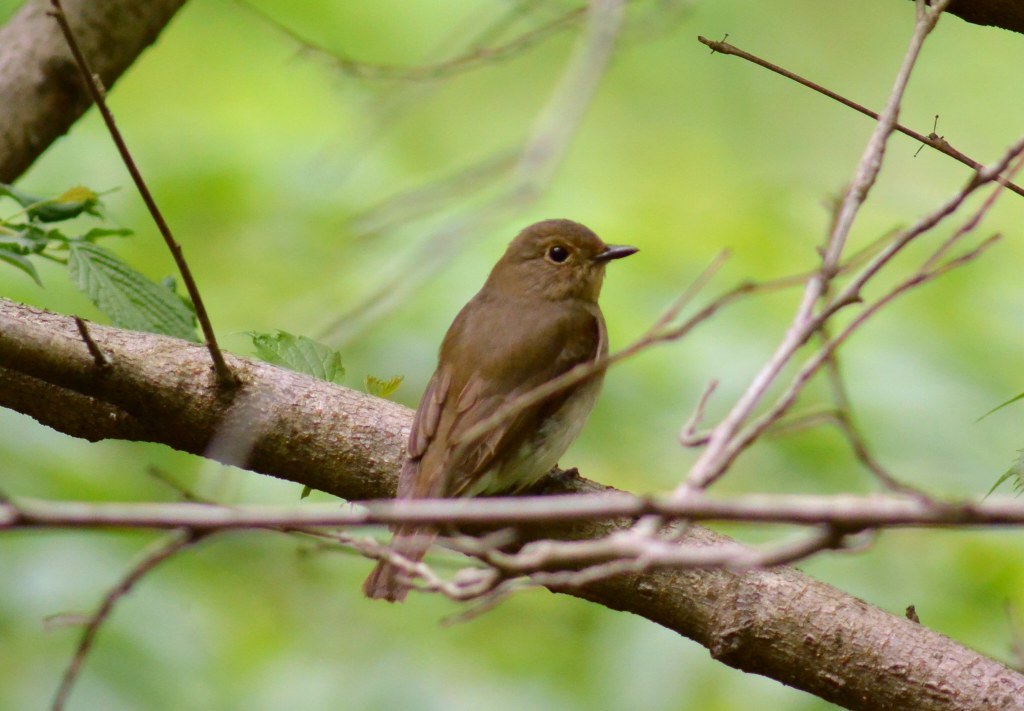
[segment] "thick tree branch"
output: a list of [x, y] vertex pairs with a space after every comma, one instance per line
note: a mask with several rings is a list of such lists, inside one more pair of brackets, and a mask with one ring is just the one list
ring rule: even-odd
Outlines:
[[[66, 44], [52, 17], [47, 14], [51, 4], [46, 0], [29, 0], [0, 30], [0, 141], [0, 182], [12, 182], [84, 113], [91, 103]], [[66, 11], [78, 34], [84, 53], [94, 61], [94, 69], [106, 87], [112, 86], [116, 80], [156, 38], [185, 0], [66, 0]]]
[[947, 12], [974, 24], [999, 27], [1024, 34], [1024, 4], [1016, 0], [954, 0]]
[[[236, 461], [218, 441], [226, 430], [248, 432], [251, 451], [247, 467], [353, 499], [383, 498], [392, 495], [411, 412], [397, 405], [243, 358], [228, 357], [244, 384], [234, 400], [221, 399], [204, 348], [169, 338], [92, 325], [88, 329], [94, 343], [111, 359], [108, 367], [98, 368], [73, 319], [0, 300], [0, 404], [27, 412], [44, 424], [92, 440], [112, 437], [160, 442], [183, 450]], [[925, 627], [887, 613], [789, 568], [764, 571], [665, 570], [627, 574], [560, 591], [650, 619], [706, 646], [718, 660], [742, 670], [765, 675], [851, 709], [1024, 709], [1024, 676]], [[553, 523], [530, 534], [569, 540], [592, 540], [628, 526], [632, 518], [608, 522]], [[729, 539], [693, 525], [681, 539], [683, 545], [720, 546]], [[582, 480], [560, 481], [551, 487], [586, 493], [605, 491], [600, 485]], [[39, 397], [25, 397], [26, 386]]]
[[0, 299], [0, 404], [26, 412], [47, 426], [90, 440], [111, 438], [162, 442], [173, 448], [238, 464], [237, 452], [218, 436], [229, 430], [247, 430], [248, 468], [302, 483], [352, 499], [386, 498], [392, 495], [409, 416], [407, 408], [343, 388], [331, 387], [305, 376], [256, 361], [228, 356], [228, 362], [243, 383], [237, 396], [221, 395], [204, 346], [147, 334], [130, 332], [92, 324], [88, 328], [94, 342], [111, 361], [100, 371], [72, 319]]

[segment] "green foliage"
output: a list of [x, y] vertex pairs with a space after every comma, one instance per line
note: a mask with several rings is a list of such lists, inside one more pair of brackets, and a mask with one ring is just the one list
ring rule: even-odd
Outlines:
[[364, 379], [364, 390], [369, 394], [378, 397], [387, 398], [396, 391], [403, 381], [405, 376], [398, 375], [386, 380], [368, 374]]
[[107, 249], [83, 240], [69, 242], [69, 274], [74, 284], [92, 300], [94, 304], [110, 318], [114, 325], [127, 329], [159, 333], [197, 342], [194, 315], [178, 296], [164, 286], [152, 281], [125, 263]]
[[11, 185], [0, 183], [0, 195], [6, 195], [14, 199], [24, 208], [23, 212], [34, 220], [45, 223], [64, 221], [78, 216], [84, 213], [102, 218], [100, 195], [84, 186], [76, 186], [53, 198], [45, 198], [32, 195], [19, 190]]
[[34, 265], [27, 257], [17, 251], [6, 248], [6, 244], [3, 236], [0, 236], [0, 261], [8, 263], [26, 273], [40, 286], [43, 286]]
[[1024, 393], [1020, 393], [1005, 401], [983, 414], [977, 421], [980, 421], [1000, 410], [1024, 398]]
[[[987, 493], [986, 497], [991, 495], [994, 491], [1004, 483], [1008, 481], [1012, 481], [1013, 487], [1019, 494], [1024, 494], [1024, 450], [1018, 450], [1018, 457], [1010, 468], [1000, 476]], [[983, 420], [992, 414], [1024, 398], [1024, 393], [1020, 393], [993, 408], [977, 419], [977, 421]]]
[[325, 381], [340, 383], [345, 373], [340, 353], [330, 347], [303, 336], [298, 336], [279, 330], [274, 333], [264, 333], [248, 332], [260, 358], [272, 363], [300, 372]]
[[197, 341], [194, 313], [190, 305], [175, 294], [172, 282], [170, 287], [154, 282], [124, 262], [112, 252], [95, 244], [101, 238], [131, 235], [131, 230], [102, 227], [94, 227], [82, 233], [69, 236], [51, 224], [72, 220], [83, 215], [103, 217], [99, 194], [82, 186], [72, 188], [53, 198], [43, 198], [26, 193], [6, 184], [0, 184], [0, 195], [12, 198], [24, 209], [0, 222], [0, 260], [24, 272], [42, 287], [42, 283], [31, 257], [43, 258], [67, 265], [71, 282], [119, 327], [168, 335], [192, 341]]
[[1024, 493], [1024, 449], [1018, 451], [1018, 457], [1008, 470], [999, 478], [987, 493], [986, 497], [991, 495], [1000, 486], [1007, 481], [1011, 481], [1013, 488], [1019, 495]]

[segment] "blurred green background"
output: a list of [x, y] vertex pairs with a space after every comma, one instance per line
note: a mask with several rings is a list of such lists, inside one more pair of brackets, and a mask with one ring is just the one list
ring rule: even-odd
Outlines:
[[[883, 105], [910, 35], [914, 4], [897, 0], [634, 3], [617, 56], [547, 192], [538, 200], [476, 221], [512, 178], [476, 179], [446, 197], [431, 214], [368, 231], [367, 209], [521, 145], [554, 88], [579, 32], [560, 33], [514, 58], [440, 81], [371, 81], [354, 78], [258, 16], [253, 7], [312, 41], [353, 59], [390, 65], [417, 65], [451, 58], [519, 6], [542, 6], [489, 43], [499, 43], [571, 5], [490, 0], [317, 2], [193, 0], [110, 93], [117, 119], [195, 271], [213, 320], [229, 350], [252, 353], [243, 331], [281, 328], [343, 346], [349, 386], [360, 387], [365, 374], [406, 376], [394, 398], [414, 408], [444, 330], [519, 227], [546, 216], [578, 218], [611, 242], [635, 244], [641, 253], [611, 267], [602, 299], [614, 347], [628, 343], [724, 247], [733, 255], [709, 294], [746, 278], [765, 279], [811, 268], [829, 221], [828, 205], [848, 181], [873, 124], [862, 116], [738, 59], [711, 55], [695, 36], [722, 37], [875, 108]], [[402, 607], [369, 603], [358, 592], [369, 561], [318, 551], [281, 535], [246, 533], [215, 536], [155, 571], [115, 608], [71, 697], [71, 709], [596, 709], [831, 709], [830, 705], [768, 679], [740, 674], [713, 661], [702, 647], [637, 618], [543, 591], [524, 593], [466, 624], [440, 625], [458, 606], [418, 594]], [[1024, 388], [1020, 364], [1024, 201], [1007, 194], [983, 228], [1007, 238], [986, 258], [897, 302], [842, 352], [857, 413], [878, 456], [898, 477], [938, 495], [983, 495], [1024, 444], [1019, 405], [976, 424], [977, 416]], [[706, 381], [721, 379], [708, 417], [721, 417], [780, 338], [799, 295], [794, 291], [746, 301], [677, 343], [650, 351], [612, 370], [589, 426], [563, 460], [597, 481], [639, 492], [664, 491], [680, 479], [694, 456], [675, 441]], [[1024, 616], [1024, 536], [1019, 532], [885, 532], [863, 553], [819, 556], [801, 568], [896, 615], [914, 603], [923, 623], [1000, 660], [1011, 660], [1007, 604]], [[48, 704], [80, 633], [46, 621], [52, 614], [90, 611], [153, 534], [25, 532], [0, 535], [0, 708], [35, 709]], [[158, 446], [73, 440], [5, 410], [0, 416], [0, 489], [15, 495], [94, 500], [174, 500], [174, 493], [145, 472], [156, 465], [201, 494], [229, 502], [299, 503], [300, 486], [223, 467]], [[1019, 84], [1004, 67], [1024, 65], [1024, 37], [949, 17], [929, 41], [900, 118], [925, 134], [940, 113], [938, 133], [979, 161], [992, 161], [1021, 131]], [[105, 197], [113, 222], [139, 234], [107, 245], [156, 280], [173, 268], [95, 112], [90, 112], [19, 181], [24, 190], [52, 194], [77, 184], [119, 191]], [[868, 492], [877, 489], [836, 432], [826, 429], [765, 441], [742, 458], [718, 492]], [[968, 179], [964, 167], [899, 135], [891, 143], [884, 172], [852, 235], [857, 247], [927, 212]], [[18, 271], [0, 268], [0, 295], [67, 313], [102, 319], [56, 267], [42, 264], [43, 290]], [[336, 321], [393, 280], [407, 285], [387, 307], [339, 325]], [[759, 541], [765, 533], [729, 527], [728, 532]], [[20, 3], [0, 0], [0, 21]], [[819, 402], [820, 386], [803, 403]]]

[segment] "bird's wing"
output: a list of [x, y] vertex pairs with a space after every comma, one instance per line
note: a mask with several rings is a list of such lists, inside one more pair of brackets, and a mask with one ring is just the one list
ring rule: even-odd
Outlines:
[[[524, 338], [513, 341], [506, 339], [494, 350], [503, 360], [515, 363], [518, 376], [511, 384], [507, 378], [498, 386], [494, 378], [488, 378], [486, 361], [467, 381], [454, 404], [451, 425], [447, 429], [447, 443], [459, 442], [459, 447], [449, 448], [443, 467], [446, 479], [443, 489], [445, 496], [457, 496], [488, 471], [494, 463], [522, 444], [531, 433], [539, 428], [547, 417], [563, 404], [570, 392], [562, 392], [506, 418], [474, 442], [461, 442], [461, 438], [473, 428], [519, 397], [581, 363], [591, 361], [606, 348], [604, 322], [596, 308], [564, 313], [546, 323], [539, 322], [536, 329], [526, 332]], [[561, 319], [572, 319], [568, 325]]]

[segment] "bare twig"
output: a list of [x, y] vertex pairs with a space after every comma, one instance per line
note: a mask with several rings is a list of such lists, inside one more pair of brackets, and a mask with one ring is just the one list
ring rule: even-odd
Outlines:
[[234, 388], [237, 383], [218, 345], [214, 331], [197, 285], [185, 260], [181, 246], [175, 239], [128, 148], [126, 143], [105, 100], [105, 91], [98, 76], [93, 72], [77, 41], [61, 4], [60, 0], [51, 0], [53, 9], [50, 13], [58, 24], [74, 57], [86, 86], [104, 121], [125, 165], [175, 261], [195, 311], [214, 365], [218, 382], [224, 388]]
[[[926, 497], [923, 492], [900, 481], [885, 468], [872, 453], [868, 445], [866, 438], [856, 424], [852, 405], [843, 376], [836, 351], [832, 350], [825, 362], [825, 371], [832, 399], [835, 405], [833, 422], [848, 442], [857, 460], [877, 478], [881, 484], [890, 490], [908, 495]], [[823, 343], [827, 344], [830, 338], [827, 330], [823, 328], [820, 332]]]
[[806, 525], [829, 525], [846, 530], [899, 527], [1024, 526], [1024, 499], [1013, 497], [992, 497], [985, 500], [932, 501], [888, 495], [853, 496], [749, 495], [719, 500], [698, 492], [688, 499], [675, 500], [670, 497], [639, 497], [624, 493], [502, 497], [460, 499], [382, 500], [365, 502], [358, 508], [340, 508], [335, 504], [305, 504], [298, 506], [240, 505], [230, 506], [184, 502], [156, 503], [103, 503], [44, 500], [18, 497], [0, 503], [0, 530], [35, 528], [115, 528], [188, 529], [198, 531], [241, 529], [310, 530], [337, 527], [358, 527], [399, 524], [505, 526], [639, 517], [654, 514], [670, 519]]
[[[724, 41], [714, 41], [700, 35], [698, 40], [712, 49], [714, 53], [739, 57], [789, 79], [826, 96], [852, 109], [877, 121], [879, 117], [878, 113], [831, 90], [806, 78]], [[982, 168], [982, 164], [953, 147], [944, 137], [936, 135], [935, 128], [930, 134], [926, 135], [896, 122], [893, 129], [921, 143], [921, 147], [928, 146], [952, 158], [976, 171]], [[1018, 195], [1024, 196], [1024, 188], [1004, 178], [998, 178], [999, 182]]]
[[[998, 187], [992, 191], [970, 218], [961, 225], [935, 252], [925, 263], [924, 269], [931, 269], [942, 260], [951, 248], [965, 236], [975, 229], [992, 208], [1001, 194], [1001, 189], [1006, 185], [1000, 181]], [[1010, 149], [1009, 159], [1017, 161], [1008, 168], [1007, 174], [1010, 179], [1016, 176], [1024, 166], [1024, 138]]]
[[198, 495], [183, 485], [161, 468], [153, 465], [146, 468], [146, 473], [172, 490], [184, 501], [205, 504], [214, 504], [214, 502]]
[[583, 6], [573, 8], [517, 36], [503, 44], [492, 46], [478, 46], [458, 56], [432, 64], [405, 66], [359, 61], [315, 42], [297, 32], [249, 2], [240, 2], [241, 5], [299, 45], [303, 51], [323, 57], [345, 74], [361, 80], [415, 82], [444, 79], [519, 56], [526, 50], [559, 33], [572, 28], [581, 20], [587, 8]]
[[[1012, 144], [998, 160], [972, 177], [963, 188], [935, 210], [926, 215], [902, 232], [885, 247], [871, 258], [861, 271], [851, 279], [821, 311], [822, 316], [827, 316], [849, 305], [860, 301], [862, 288], [888, 263], [911, 242], [932, 229], [958, 210], [962, 205], [976, 190], [993, 181], [1006, 170], [1010, 163], [1024, 152], [1024, 136]], [[964, 227], [969, 224], [972, 230], [993, 205], [992, 200], [986, 200], [976, 213], [950, 239], [955, 242], [966, 234]], [[938, 249], [939, 253], [945, 253], [951, 245], [949, 240]], [[925, 267], [930, 269], [930, 263], [926, 262]]]
[[516, 213], [543, 193], [559, 165], [608, 65], [622, 21], [624, 0], [601, 0], [589, 6], [585, 27], [549, 100], [539, 113], [533, 129], [518, 153], [514, 180], [500, 194], [443, 225], [422, 241], [408, 262], [409, 266], [382, 282], [324, 329], [325, 337], [336, 345], [342, 345], [356, 336], [362, 328], [400, 301], [444, 264], [451, 253], [468, 238]]
[[587, 11], [583, 39], [575, 48], [549, 102], [538, 116], [517, 168], [518, 181], [527, 192], [538, 191], [546, 187], [578, 127], [610, 62], [623, 21], [626, 0], [591, 0]]
[[[740, 544], [711, 547], [681, 546], [673, 541], [652, 544], [651, 539], [636, 536], [610, 537], [599, 542], [611, 550], [601, 551], [595, 546], [592, 553], [598, 556], [616, 556], [616, 559], [580, 570], [556, 570], [562, 565], [578, 565], [581, 557], [573, 548], [574, 542], [553, 542], [538, 551], [524, 549], [524, 553], [505, 556], [497, 566], [501, 571], [527, 573], [535, 584], [558, 588], [578, 588], [608, 577], [629, 573], [637, 573], [665, 567], [680, 569], [688, 568], [742, 570], [790, 565], [825, 550], [841, 547], [844, 534], [826, 525], [809, 535], [757, 550]], [[545, 572], [553, 567], [556, 572]]]
[[686, 447], [696, 447], [705, 444], [709, 438], [706, 434], [698, 434], [697, 430], [704, 418], [706, 407], [718, 384], [718, 380], [712, 380], [705, 389], [689, 420], [685, 423], [678, 437], [681, 444]]
[[927, 18], [919, 18], [893, 90], [855, 172], [853, 181], [837, 211], [830, 234], [822, 251], [821, 270], [809, 279], [791, 325], [778, 347], [728, 414], [712, 432], [705, 448], [683, 485], [677, 488], [677, 496], [686, 496], [693, 487], [704, 487], [720, 476], [725, 452], [732, 449], [732, 440], [791, 358], [819, 324], [813, 316], [813, 310], [835, 276], [852, 222], [872, 186], [880, 168], [886, 139], [891, 134], [902, 95], [925, 38], [948, 0], [941, 0]]
[[365, 239], [394, 230], [406, 223], [436, 211], [455, 195], [464, 201], [496, 179], [515, 165], [518, 153], [511, 151], [502, 151], [468, 167], [460, 169], [452, 174], [433, 180], [427, 185], [400, 193], [366, 209], [348, 219], [348, 225], [355, 239]]
[[173, 533], [156, 541], [144, 551], [139, 561], [128, 572], [105, 596], [99, 607], [89, 620], [73, 657], [63, 676], [51, 707], [52, 711], [59, 711], [64, 708], [69, 695], [102, 624], [106, 621], [117, 602], [131, 591], [135, 584], [162, 562], [170, 558], [195, 541], [197, 536], [186, 530], [178, 530]]
[[[735, 447], [738, 433], [781, 372], [811, 335], [836, 311], [859, 300], [861, 288], [874, 274], [908, 243], [952, 213], [982, 184], [994, 180], [1020, 151], [1021, 143], [1016, 144], [992, 167], [979, 171], [964, 188], [945, 204], [898, 237], [878, 255], [816, 316], [813, 309], [826, 293], [835, 273], [833, 265], [840, 255], [852, 222], [876, 177], [884, 151], [884, 140], [890, 133], [907, 80], [924, 38], [933, 27], [938, 13], [947, 3], [942, 2], [920, 12], [914, 34], [886, 109], [857, 169], [854, 181], [839, 208], [822, 255], [822, 266], [819, 274], [810, 279], [789, 329], [778, 347], [727, 416], [712, 432], [707, 446], [684, 482], [676, 491], [676, 496], [685, 496], [695, 487], [706, 486], [721, 476], [738, 452]], [[795, 391], [786, 395], [787, 407], [795, 400]], [[786, 409], [771, 408], [778, 416]], [[915, 279], [914, 284], [929, 280]], [[763, 432], [763, 417], [759, 422]]]
[[982, 242], [979, 246], [965, 254], [928, 271], [920, 271], [902, 282], [861, 312], [852, 322], [808, 360], [793, 378], [787, 389], [766, 412], [749, 424], [731, 440], [716, 468], [706, 478], [697, 482], [702, 489], [719, 478], [726, 472], [739, 454], [749, 446], [790, 408], [803, 388], [827, 361], [832, 353], [869, 319], [895, 299], [909, 291], [975, 259], [998, 241], [999, 236], [995, 235]]

